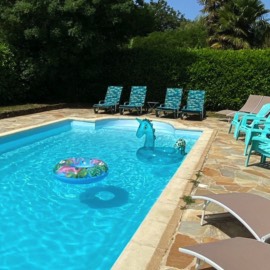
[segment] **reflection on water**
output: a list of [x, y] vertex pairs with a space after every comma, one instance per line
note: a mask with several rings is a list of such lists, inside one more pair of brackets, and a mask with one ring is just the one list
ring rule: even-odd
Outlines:
[[95, 186], [97, 187], [90, 188], [88, 189], [80, 195], [80, 201], [85, 204], [91, 208], [109, 208], [118, 207], [123, 205], [127, 203], [129, 198], [129, 193], [124, 189], [118, 187], [112, 186]]

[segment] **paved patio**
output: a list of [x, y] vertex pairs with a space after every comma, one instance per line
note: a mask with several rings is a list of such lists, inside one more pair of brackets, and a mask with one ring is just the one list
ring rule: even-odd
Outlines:
[[[233, 192], [248, 192], [255, 193], [270, 199], [270, 165], [269, 163], [264, 166], [258, 164], [259, 160], [259, 156], [252, 156], [249, 167], [244, 167], [245, 157], [243, 156], [244, 146], [243, 140], [234, 141], [232, 134], [227, 134], [229, 123], [221, 119], [209, 117], [202, 121], [195, 119], [177, 119], [172, 121], [177, 122], [189, 127], [197, 127], [210, 128], [216, 131], [215, 136], [204, 161], [198, 179], [199, 185], [193, 188], [192, 194], [222, 193]], [[200, 226], [200, 219], [202, 202], [198, 201], [195, 204], [189, 205], [181, 212], [181, 218], [178, 226], [173, 236], [171, 234], [166, 248], [161, 248], [156, 252], [160, 255], [154, 258], [147, 269], [160, 270], [194, 269], [195, 261], [193, 257], [179, 253], [178, 248], [182, 246], [198, 243], [213, 241], [237, 236], [252, 237], [249, 233], [239, 222], [229, 215], [214, 215], [214, 218], [209, 219], [207, 224]], [[39, 125], [51, 121], [61, 120], [62, 118], [71, 117], [90, 119], [102, 117], [104, 114], [94, 114], [92, 109], [62, 109], [4, 119], [0, 120], [0, 127], [1, 133], [9, 132], [35, 125]], [[210, 205], [207, 209], [212, 213], [220, 213], [222, 209]], [[150, 114], [142, 116], [155, 118], [154, 114]], [[213, 269], [206, 265], [204, 269]]]

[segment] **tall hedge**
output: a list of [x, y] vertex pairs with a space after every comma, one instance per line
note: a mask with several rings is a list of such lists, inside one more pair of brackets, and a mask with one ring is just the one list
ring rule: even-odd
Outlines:
[[193, 53], [185, 50], [181, 51], [167, 50], [166, 51], [145, 49], [134, 49], [130, 50], [126, 50], [119, 52], [112, 53], [106, 57], [104, 63], [103, 78], [107, 85], [117, 84], [123, 85], [126, 90], [123, 94], [123, 100], [127, 101], [129, 96], [129, 90], [132, 85], [146, 85], [148, 89], [147, 94], [147, 100], [158, 101], [164, 101], [165, 94], [164, 90], [168, 87], [184, 87], [189, 80], [187, 68], [192, 65], [195, 60], [196, 55]]
[[[270, 50], [263, 50], [221, 51], [206, 49], [190, 50], [135, 48], [137, 49], [124, 49], [108, 53], [86, 65], [82, 65], [82, 69], [70, 77], [72, 81], [77, 80], [75, 91], [68, 91], [66, 86], [75, 84], [67, 81], [62, 82], [59, 77], [53, 78], [39, 78], [40, 85], [35, 85], [35, 91], [31, 91], [31, 101], [40, 100], [41, 96], [51, 96], [52, 89], [46, 89], [46, 85], [55, 84], [53, 91], [54, 97], [60, 96], [62, 102], [67, 101], [96, 102], [104, 97], [108, 85], [123, 85], [124, 89], [121, 102], [128, 101], [131, 85], [144, 85], [148, 86], [147, 101], [164, 101], [167, 87], [180, 87], [185, 90], [192, 89], [206, 89], [206, 110], [216, 110], [228, 108], [237, 109], [241, 107], [250, 94], [266, 95], [270, 96]], [[14, 103], [20, 103], [29, 101], [29, 93], [28, 89], [31, 82], [27, 85], [25, 77], [21, 80], [24, 73], [23, 66], [20, 74], [16, 68], [16, 61], [6, 46], [0, 44], [0, 105]], [[42, 77], [42, 72], [35, 70]]]
[[235, 51], [197, 50], [192, 52], [196, 55], [196, 61], [188, 67], [188, 73], [189, 81], [186, 88], [205, 89], [207, 92], [207, 108], [211, 110], [217, 110], [227, 108], [237, 109], [241, 107], [250, 94], [266, 95], [270, 96], [270, 50], [249, 50]]
[[[264, 50], [220, 51], [208, 49], [188, 50], [164, 50], [134, 49], [119, 52], [108, 56], [104, 68], [104, 81], [108, 84], [121, 84], [128, 88], [132, 85], [148, 85], [148, 100], [164, 101], [166, 87], [181, 87], [185, 90], [192, 89], [202, 89], [206, 90], [206, 110], [216, 110], [227, 108], [238, 109], [245, 101], [250, 94], [266, 95], [270, 96], [270, 50]], [[128, 91], [126, 91], [125, 96], [127, 95]]]
[[16, 67], [13, 55], [9, 49], [8, 46], [3, 43], [0, 42], [0, 105], [2, 105], [16, 103], [20, 102], [22, 97], [21, 94], [21, 87], [16, 71]]

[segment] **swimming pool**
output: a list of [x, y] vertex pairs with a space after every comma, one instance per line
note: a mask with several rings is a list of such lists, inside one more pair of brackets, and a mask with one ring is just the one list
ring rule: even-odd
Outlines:
[[[1, 178], [0, 187], [2, 196], [0, 234], [1, 244], [0, 251], [2, 255], [1, 267], [8, 269], [58, 269], [62, 266], [66, 269], [109, 269], [112, 265], [136, 230], [149, 210], [177, 169], [179, 164], [163, 166], [146, 165], [136, 159], [136, 150], [143, 145], [143, 140], [137, 139], [135, 135], [138, 124], [133, 120], [104, 120], [95, 122], [67, 121], [6, 137], [0, 139], [1, 147], [0, 164]], [[54, 179], [52, 168], [59, 160], [72, 156], [97, 157], [105, 161], [109, 167], [109, 174], [102, 182], [90, 185], [77, 186], [65, 184]], [[201, 133], [176, 130], [168, 124], [154, 122], [157, 132], [157, 145], [172, 146], [178, 137], [185, 137], [188, 143], [188, 152]]]

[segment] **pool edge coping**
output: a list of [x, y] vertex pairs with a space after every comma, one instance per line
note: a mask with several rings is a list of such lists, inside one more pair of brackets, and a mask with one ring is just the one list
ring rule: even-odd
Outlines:
[[[129, 270], [146, 269], [154, 269], [152, 265], [159, 265], [167, 250], [180, 220], [182, 213], [181, 207], [183, 204], [182, 195], [189, 195], [192, 188], [191, 180], [196, 180], [196, 175], [200, 170], [204, 161], [215, 133], [214, 129], [193, 127], [188, 127], [181, 123], [174, 122], [173, 119], [161, 119], [146, 117], [150, 120], [167, 123], [171, 125], [176, 129], [180, 129], [196, 131], [201, 131], [202, 133], [200, 137], [192, 148], [190, 153], [197, 154], [195, 159], [188, 154], [181, 166], [176, 172], [155, 203], [118, 258], [115, 262], [111, 269], [116, 270], [125, 269], [127, 266]], [[42, 123], [15, 129], [11, 131], [0, 133], [0, 137], [48, 125], [65, 121], [81, 121], [94, 122], [107, 119], [114, 119], [125, 120], [127, 119], [134, 120], [139, 117], [129, 116], [106, 116], [89, 118], [71, 117], [73, 116], [50, 121], [46, 121]]]
[[[211, 134], [208, 134], [209, 138], [205, 145], [205, 146], [199, 159], [196, 163], [193, 169], [193, 173], [191, 178], [187, 179], [185, 187], [183, 191], [182, 197], [179, 198], [178, 206], [175, 210], [167, 227], [164, 233], [161, 238], [160, 242], [146, 268], [144, 269], [158, 269], [157, 265], [159, 266], [166, 263], [166, 259], [168, 255], [167, 251], [171, 249], [171, 245], [173, 244], [174, 239], [177, 234], [177, 229], [180, 225], [185, 208], [186, 204], [182, 198], [185, 195], [190, 196], [196, 185], [193, 181], [198, 181], [201, 172], [207, 156], [211, 147], [211, 145], [215, 138], [218, 132], [217, 130], [211, 130]], [[179, 256], [181, 255], [179, 252]]]
[[[112, 267], [111, 270], [120, 270], [128, 268], [129, 270], [148, 269], [155, 269], [161, 262], [166, 252], [169, 248], [177, 227], [179, 224], [183, 211], [180, 207], [186, 205], [180, 197], [190, 194], [193, 186], [191, 181], [197, 179], [196, 174], [200, 172], [211, 144], [217, 132], [217, 131], [208, 128], [188, 127], [181, 123], [177, 123], [169, 119], [159, 119], [148, 117], [149, 120], [157, 121], [161, 122], [168, 123], [176, 129], [182, 129], [196, 131], [202, 131], [201, 135], [191, 150], [189, 154], [185, 159], [159, 197], [133, 236]], [[118, 119], [127, 119], [127, 117], [114, 117]], [[136, 117], [130, 117], [130, 119], [136, 119]], [[113, 117], [105, 117], [109, 119]]]

